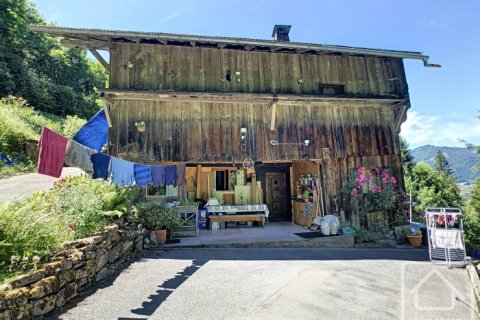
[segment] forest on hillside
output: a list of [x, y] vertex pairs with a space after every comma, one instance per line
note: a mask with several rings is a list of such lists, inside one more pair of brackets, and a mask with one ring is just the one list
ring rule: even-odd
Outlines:
[[99, 96], [95, 89], [105, 87], [108, 78], [102, 66], [97, 62], [87, 58], [85, 50], [73, 48], [67, 49], [61, 46], [58, 39], [29, 31], [27, 27], [30, 24], [47, 24], [31, 2], [27, 0], [0, 0], [0, 98], [11, 95], [25, 99], [29, 105], [39, 111], [63, 117], [70, 115], [75, 115], [87, 119], [97, 112], [99, 108], [98, 101]]

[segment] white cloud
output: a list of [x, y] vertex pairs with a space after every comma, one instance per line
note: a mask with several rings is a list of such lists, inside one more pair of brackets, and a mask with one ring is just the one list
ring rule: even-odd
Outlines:
[[407, 121], [402, 123], [401, 134], [407, 141], [412, 148], [428, 144], [439, 146], [465, 146], [459, 141], [462, 139], [475, 144], [480, 144], [480, 120], [474, 116], [467, 118], [456, 113], [441, 115], [427, 115], [414, 111], [408, 112]]
[[159, 24], [161, 25], [171, 20], [176, 18], [182, 14], [187, 10], [184, 9], [177, 9], [162, 19]]

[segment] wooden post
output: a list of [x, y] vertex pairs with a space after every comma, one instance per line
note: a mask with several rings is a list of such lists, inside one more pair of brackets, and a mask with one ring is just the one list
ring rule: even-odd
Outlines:
[[198, 165], [197, 168], [197, 174], [196, 191], [196, 198], [199, 199], [201, 198], [201, 165]]
[[257, 204], [257, 189], [256, 174], [254, 173], [250, 176], [252, 177], [251, 182], [251, 203], [253, 204]]

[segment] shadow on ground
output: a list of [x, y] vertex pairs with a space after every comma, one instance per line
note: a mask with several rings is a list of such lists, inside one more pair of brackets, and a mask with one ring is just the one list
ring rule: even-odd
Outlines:
[[[131, 263], [144, 262], [154, 259], [163, 259], [186, 260], [191, 261], [190, 265], [176, 273], [174, 277], [166, 280], [159, 284], [158, 289], [137, 307], [130, 310], [134, 314], [140, 317], [119, 317], [118, 320], [145, 319], [152, 315], [169, 296], [187, 280], [211, 260], [238, 261], [335, 261], [356, 260], [360, 261], [377, 260], [429, 261], [428, 251], [424, 249], [377, 249], [323, 248], [218, 248], [178, 249], [160, 249], [144, 252], [135, 259], [127, 263], [123, 272], [129, 272], [128, 268]], [[78, 297], [69, 302], [65, 307], [48, 317], [47, 319], [62, 319], [61, 314], [74, 307], [96, 291], [109, 286], [115, 281], [114, 277], [84, 292]]]

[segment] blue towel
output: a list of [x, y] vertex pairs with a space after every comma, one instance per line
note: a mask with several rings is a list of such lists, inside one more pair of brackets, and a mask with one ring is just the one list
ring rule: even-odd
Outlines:
[[92, 177], [95, 179], [98, 178], [107, 179], [109, 174], [109, 169], [111, 157], [108, 155], [101, 153], [97, 153], [92, 155], [90, 159], [91, 159], [93, 166], [93, 170], [94, 172]]
[[83, 145], [95, 150], [99, 152], [102, 148], [107, 142], [108, 138], [108, 124], [104, 108], [96, 114], [83, 126], [80, 129], [74, 137], [73, 140]]
[[177, 179], [177, 167], [174, 165], [168, 165], [170, 166], [165, 166], [165, 185], [173, 185], [176, 183]]
[[0, 158], [2, 161], [6, 166], [11, 166], [16, 164], [10, 160], [3, 152], [0, 152]]
[[129, 161], [123, 160], [112, 156], [111, 161], [111, 181], [117, 185], [117, 186], [122, 187], [126, 185], [133, 185], [135, 180], [134, 179], [134, 163]]
[[151, 166], [151, 171], [152, 181], [155, 187], [156, 186], [164, 186], [165, 184], [165, 167], [163, 166]]
[[134, 174], [135, 180], [137, 185], [146, 186], [150, 183], [152, 182], [151, 166], [150, 165], [136, 164], [134, 166]]

